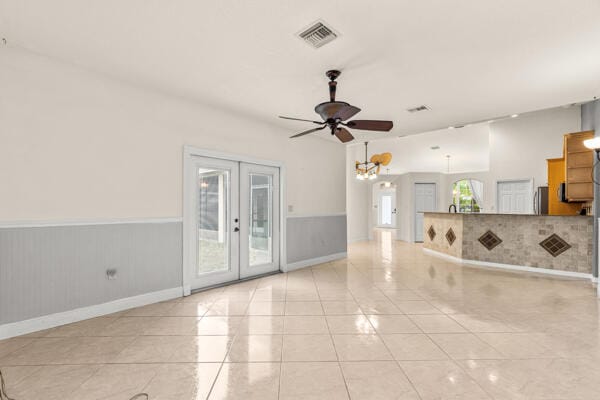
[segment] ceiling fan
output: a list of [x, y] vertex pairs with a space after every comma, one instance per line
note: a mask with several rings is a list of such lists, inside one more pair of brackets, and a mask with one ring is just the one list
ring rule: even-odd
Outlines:
[[295, 138], [328, 128], [331, 130], [331, 134], [336, 136], [342, 143], [352, 141], [355, 137], [345, 128], [376, 131], [390, 131], [393, 126], [393, 121], [363, 120], [355, 120], [344, 122], [360, 112], [360, 108], [353, 106], [346, 102], [336, 101], [335, 97], [337, 84], [336, 79], [340, 76], [341, 72], [337, 70], [331, 70], [326, 72], [326, 76], [330, 79], [329, 85], [330, 101], [318, 104], [315, 108], [315, 112], [320, 115], [323, 121], [316, 121], [289, 117], [279, 116], [281, 118], [285, 119], [310, 122], [321, 126], [301, 132], [290, 137]]

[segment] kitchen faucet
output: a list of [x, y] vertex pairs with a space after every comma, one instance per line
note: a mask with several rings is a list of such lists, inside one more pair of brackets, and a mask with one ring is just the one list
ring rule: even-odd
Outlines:
[[453, 207], [454, 209], [454, 213], [457, 213], [457, 209], [455, 204], [451, 204], [448, 209], [448, 211], [450, 214]]

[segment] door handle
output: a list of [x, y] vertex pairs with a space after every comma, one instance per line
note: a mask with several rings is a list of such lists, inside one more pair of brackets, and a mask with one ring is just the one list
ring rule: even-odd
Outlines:
[[237, 227], [235, 227], [234, 230], [234, 232], [239, 232], [239, 228]]

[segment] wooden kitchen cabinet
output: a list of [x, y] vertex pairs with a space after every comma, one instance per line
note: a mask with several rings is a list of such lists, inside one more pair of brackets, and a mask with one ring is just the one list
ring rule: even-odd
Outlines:
[[573, 202], [585, 202], [593, 200], [593, 190], [594, 184], [592, 180], [592, 171], [594, 163], [594, 151], [589, 149], [584, 146], [583, 141], [594, 137], [594, 131], [583, 131], [564, 135], [564, 147], [563, 151], [565, 163], [565, 170], [564, 177], [566, 184], [566, 196], [568, 201]]
[[560, 184], [566, 181], [565, 174], [566, 169], [565, 166], [565, 158], [556, 158], [552, 159], [547, 159], [548, 193], [548, 215], [577, 215], [582, 205], [578, 203], [570, 203], [560, 202], [559, 193]]

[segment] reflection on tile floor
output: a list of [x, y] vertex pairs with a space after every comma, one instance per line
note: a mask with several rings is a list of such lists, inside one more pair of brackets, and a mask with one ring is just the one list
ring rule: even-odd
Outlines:
[[600, 315], [595, 290], [589, 282], [528, 274], [464, 267], [424, 255], [419, 245], [381, 240], [350, 245], [348, 259], [217, 289], [108, 316], [80, 322], [0, 342], [0, 365], [6, 377], [8, 394], [18, 400], [61, 399], [127, 399], [141, 390], [149, 393], [151, 400], [248, 399], [566, 399], [600, 399]]

